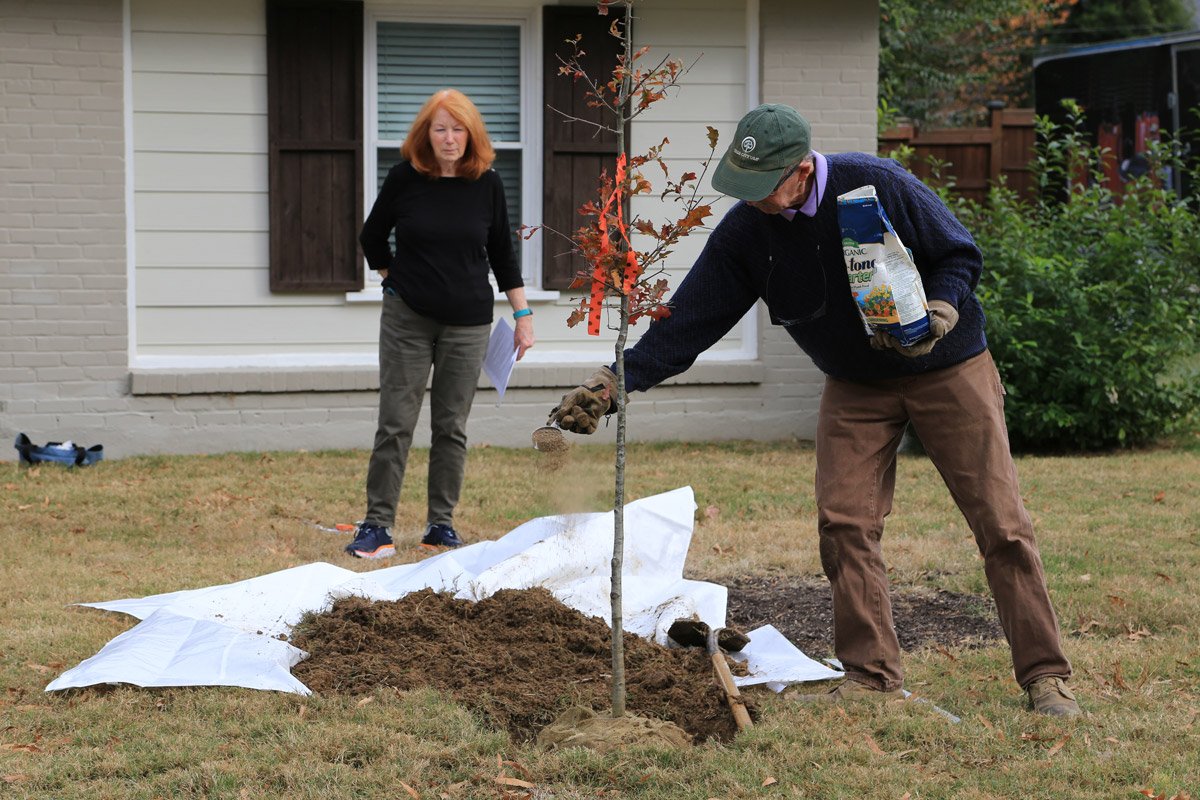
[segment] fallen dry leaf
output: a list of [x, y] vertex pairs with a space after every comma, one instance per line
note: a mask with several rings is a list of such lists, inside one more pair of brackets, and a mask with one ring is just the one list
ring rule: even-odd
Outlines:
[[25, 781], [29, 779], [28, 774], [22, 774], [17, 773], [13, 774], [7, 774], [2, 777], [5, 783], [15, 783]]
[[1126, 606], [1126, 601], [1118, 595], [1106, 595], [1111, 604], [1123, 608]]
[[521, 764], [514, 761], [506, 760], [501, 762], [501, 767], [508, 766], [517, 770], [528, 778], [532, 778], [531, 772]]
[[401, 786], [410, 796], [416, 800], [419, 800], [419, 793], [412, 787], [403, 781], [399, 781]]
[[1129, 689], [1128, 685], [1125, 681], [1122, 674], [1121, 665], [1118, 661], [1114, 666], [1114, 670], [1112, 683], [1122, 689]]
[[1134, 630], [1129, 624], [1126, 627], [1127, 638], [1133, 641], [1137, 641], [1141, 639], [1151, 637], [1152, 635], [1150, 631], [1144, 627]]
[[1068, 734], [1062, 737], [1057, 743], [1053, 745], [1047, 753], [1047, 758], [1052, 757], [1059, 752], [1070, 739], [1072, 735]]
[[1155, 494], [1153, 498], [1153, 502], [1157, 503], [1161, 503], [1165, 498], [1165, 491], [1160, 491]]
[[1171, 576], [1165, 573], [1161, 572], [1156, 572], [1155, 575], [1165, 581], [1169, 583], [1174, 583], [1175, 581]]
[[494, 778], [494, 782], [504, 785], [530, 789], [535, 788], [536, 784], [516, 778], [501, 775]]
[[778, 781], [776, 778], [768, 776], [768, 777], [764, 779], [761, 785], [763, 787], [769, 786], [778, 783]]
[[370, 703], [374, 702], [375, 697], [371, 696], [367, 696], [358, 701], [356, 705], [357, 708], [361, 708]]
[[870, 750], [877, 755], [885, 755], [885, 753], [879, 746], [873, 738], [873, 737], [868, 734], [864, 734], [864, 738]]

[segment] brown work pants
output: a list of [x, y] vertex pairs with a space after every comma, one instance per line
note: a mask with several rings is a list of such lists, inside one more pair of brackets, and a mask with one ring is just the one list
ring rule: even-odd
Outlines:
[[864, 383], [828, 378], [821, 401], [816, 442], [816, 480], [821, 562], [832, 586], [835, 651], [848, 677], [884, 691], [901, 687], [903, 680], [899, 643], [895, 632], [881, 542], [884, 520], [891, 511], [895, 481], [896, 456], [906, 424], [910, 422], [973, 532], [1012, 655], [1016, 680], [1023, 687], [1041, 676], [1069, 677], [1072, 669], [1061, 648], [1058, 624], [1051, 604], [1030, 518], [1022, 503], [1004, 419], [1002, 386], [990, 353], [985, 352], [963, 363], [923, 375]]

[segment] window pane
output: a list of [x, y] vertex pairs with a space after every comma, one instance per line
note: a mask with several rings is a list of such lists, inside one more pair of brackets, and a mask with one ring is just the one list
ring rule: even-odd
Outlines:
[[500, 176], [503, 182], [510, 224], [514, 230], [512, 240], [519, 264], [521, 255], [520, 238], [515, 232], [516, 227], [526, 221], [521, 218], [521, 152], [517, 150], [497, 150], [497, 158], [492, 166]]
[[457, 25], [380, 22], [377, 31], [378, 63], [378, 110], [380, 139], [402, 140], [424, 101], [436, 90], [455, 87], [470, 97], [480, 110], [490, 135], [495, 141], [520, 141], [520, 29], [516, 26], [486, 25]]

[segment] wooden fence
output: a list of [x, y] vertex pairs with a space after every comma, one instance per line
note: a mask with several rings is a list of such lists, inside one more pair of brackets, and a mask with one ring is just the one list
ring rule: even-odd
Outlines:
[[915, 157], [907, 166], [922, 179], [929, 177], [928, 155], [948, 164], [943, 173], [954, 178], [956, 192], [976, 201], [984, 201], [991, 183], [1004, 176], [1008, 186], [1026, 198], [1033, 195], [1034, 187], [1029, 168], [1035, 141], [1033, 109], [992, 109], [990, 127], [933, 129], [919, 130], [910, 125], [902, 125], [880, 134], [878, 141], [878, 153], [885, 156], [902, 144], [914, 148]]

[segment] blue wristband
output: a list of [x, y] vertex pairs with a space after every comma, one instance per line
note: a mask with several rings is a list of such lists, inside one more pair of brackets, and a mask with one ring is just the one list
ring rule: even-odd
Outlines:
[[513, 312], [513, 318], [518, 319], [522, 317], [532, 315], [532, 309], [527, 307]]

